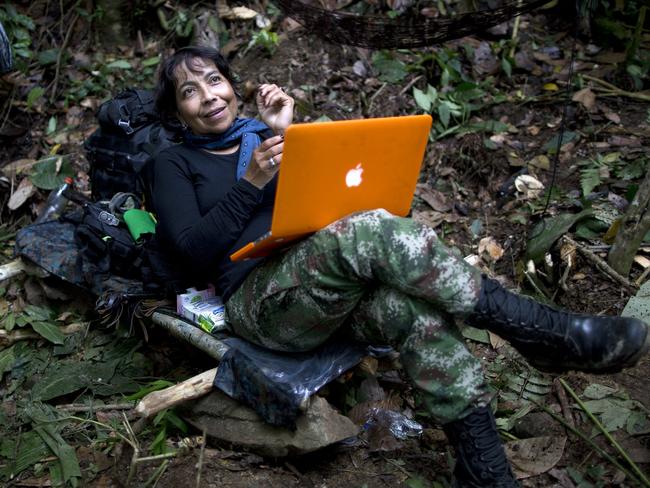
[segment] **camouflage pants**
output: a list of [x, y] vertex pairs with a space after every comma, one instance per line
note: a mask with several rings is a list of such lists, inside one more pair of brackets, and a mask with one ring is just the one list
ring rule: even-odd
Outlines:
[[445, 423], [465, 416], [471, 408], [487, 404], [491, 397], [491, 392], [485, 381], [480, 363], [467, 349], [451, 315], [469, 313], [477, 302], [480, 284], [480, 272], [455, 255], [439, 241], [434, 231], [409, 219], [395, 217], [382, 209], [356, 214], [337, 221], [283, 253], [265, 261], [253, 271], [226, 304], [228, 323], [235, 333], [252, 342], [280, 351], [307, 351], [321, 344], [335, 333], [344, 333], [358, 340], [376, 344], [389, 344], [399, 351], [403, 367], [415, 386], [421, 390], [426, 407], [436, 421]]

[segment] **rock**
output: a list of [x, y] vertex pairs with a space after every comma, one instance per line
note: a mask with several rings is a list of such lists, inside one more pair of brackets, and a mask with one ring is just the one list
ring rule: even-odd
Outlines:
[[220, 441], [224, 441], [262, 455], [272, 457], [280, 457], [304, 454], [357, 435], [360, 429], [351, 420], [335, 411], [324, 398], [315, 396], [311, 398], [307, 412], [298, 418], [295, 431], [267, 424], [251, 409], [242, 405], [221, 392], [216, 390], [195, 403], [183, 413], [186, 420], [199, 430], [205, 429], [208, 436]]
[[519, 438], [523, 439], [542, 436], [560, 436], [564, 435], [564, 428], [549, 415], [545, 412], [534, 412], [526, 415], [515, 423], [512, 433]]

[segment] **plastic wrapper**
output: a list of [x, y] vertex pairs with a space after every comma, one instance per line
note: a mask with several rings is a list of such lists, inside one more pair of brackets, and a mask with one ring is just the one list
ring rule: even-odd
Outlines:
[[333, 342], [325, 344], [316, 350], [305, 353], [281, 353], [265, 349], [237, 338], [231, 338], [223, 340], [230, 348], [220, 362], [214, 385], [231, 397], [251, 407], [267, 422], [273, 425], [295, 428], [295, 421], [300, 412], [300, 405], [323, 386], [354, 366], [365, 356], [371, 352], [367, 347], [350, 343]]
[[364, 425], [364, 430], [370, 430], [378, 426], [385, 428], [398, 440], [404, 440], [410, 437], [419, 437], [423, 431], [422, 425], [415, 421], [396, 411], [386, 410], [379, 408], [374, 408], [369, 411], [368, 419]]

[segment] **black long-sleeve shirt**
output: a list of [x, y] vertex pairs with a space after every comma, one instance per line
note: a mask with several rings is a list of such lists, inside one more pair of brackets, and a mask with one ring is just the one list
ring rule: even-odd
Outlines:
[[277, 179], [272, 180], [262, 191], [243, 179], [237, 181], [236, 174], [239, 151], [228, 155], [217, 155], [181, 144], [161, 151], [154, 162], [154, 174], [152, 192], [153, 205], [158, 219], [157, 233], [165, 246], [174, 254], [173, 258], [180, 260], [186, 276], [195, 281], [210, 281], [226, 301], [260, 260], [256, 259], [240, 262], [232, 262], [229, 258], [231, 253], [267, 232], [270, 228]]

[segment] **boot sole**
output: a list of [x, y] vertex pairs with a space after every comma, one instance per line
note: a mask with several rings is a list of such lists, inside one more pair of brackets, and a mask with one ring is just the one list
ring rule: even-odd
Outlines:
[[635, 366], [638, 362], [650, 349], [650, 326], [646, 325], [646, 333], [644, 342], [640, 349], [624, 363], [606, 368], [595, 370], [592, 368], [576, 366], [568, 366], [561, 368], [554, 365], [541, 363], [536, 361], [529, 360], [529, 363], [541, 372], [558, 375], [571, 371], [579, 371], [594, 374], [612, 374], [617, 373], [627, 368]]

